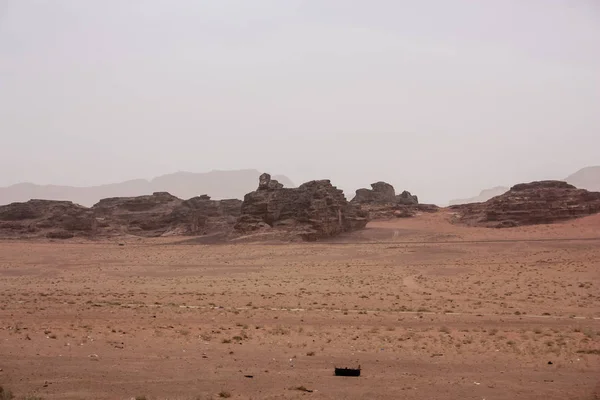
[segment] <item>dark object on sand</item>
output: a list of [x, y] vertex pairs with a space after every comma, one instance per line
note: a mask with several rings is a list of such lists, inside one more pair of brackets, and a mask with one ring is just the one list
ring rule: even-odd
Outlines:
[[335, 375], [337, 376], [341, 376], [356, 377], [360, 376], [361, 370], [360, 366], [359, 364], [358, 368], [339, 368], [335, 367]]

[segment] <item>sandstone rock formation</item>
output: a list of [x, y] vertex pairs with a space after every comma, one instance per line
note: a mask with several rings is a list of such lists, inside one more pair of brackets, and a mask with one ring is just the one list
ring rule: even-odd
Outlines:
[[141, 236], [188, 235], [195, 235], [211, 233], [218, 231], [230, 230], [240, 213], [241, 205], [241, 200], [227, 200], [215, 201], [206, 195], [192, 198], [184, 201], [166, 192], [157, 192], [151, 195], [126, 198], [114, 198], [104, 199], [92, 207], [100, 226], [114, 233], [126, 233]]
[[562, 181], [540, 181], [515, 185], [507, 192], [482, 203], [477, 203], [453, 206], [449, 207], [457, 212], [457, 221], [473, 226], [497, 227], [497, 228], [550, 223], [581, 217], [600, 212], [600, 192], [590, 192], [584, 189], [578, 189], [574, 186]]
[[[600, 191], [600, 166], [590, 166], [581, 169], [565, 178], [562, 180], [578, 188], [590, 191]], [[456, 205], [480, 202], [484, 202], [492, 198], [503, 194], [510, 190], [508, 187], [500, 186], [499, 186], [481, 191], [479, 195], [474, 197], [462, 199], [457, 199], [449, 201], [449, 205]]]
[[257, 190], [246, 195], [241, 208], [241, 215], [235, 227], [236, 231], [245, 234], [260, 231], [270, 231], [274, 230], [284, 235], [300, 237], [305, 240], [316, 240], [320, 238], [335, 236], [341, 233], [364, 228], [367, 222], [366, 214], [354, 205], [348, 203], [342, 191], [333, 186], [329, 180], [320, 180], [307, 182], [297, 188], [286, 188], [267, 174], [262, 174], [259, 179], [259, 186]]
[[388, 183], [379, 181], [375, 183], [371, 184], [372, 189], [361, 188], [357, 190], [354, 198], [351, 202], [358, 203], [377, 203], [382, 204], [395, 202], [396, 196], [394, 187]]
[[432, 212], [437, 211], [438, 207], [433, 205], [419, 204], [417, 196], [407, 191], [403, 191], [400, 195], [396, 195], [394, 187], [387, 183], [381, 181], [371, 184], [372, 189], [361, 188], [356, 191], [356, 194], [350, 203], [360, 205], [361, 209], [369, 213], [369, 218], [374, 220], [378, 219], [401, 218], [415, 216], [418, 211]]
[[411, 193], [407, 191], [403, 191], [400, 195], [396, 196], [396, 202], [400, 204], [407, 205], [415, 205], [419, 204], [417, 195], [412, 195]]
[[77, 236], [90, 237], [97, 237], [129, 234], [148, 237], [170, 235], [201, 235], [219, 232], [227, 233], [231, 231], [240, 214], [242, 200], [227, 200], [215, 201], [206, 195], [192, 198], [184, 201], [165, 192], [160, 192], [145, 196], [103, 199], [90, 209], [70, 202], [45, 200], [31, 200], [25, 203], [14, 203], [0, 207], [0, 235], [7, 237], [44, 237], [66, 239]]
[[52, 238], [70, 238], [76, 235], [92, 235], [96, 229], [96, 221], [92, 211], [85, 207], [66, 201], [33, 200], [23, 203], [14, 203], [0, 207], [0, 234], [7, 237], [17, 237], [46, 236]]

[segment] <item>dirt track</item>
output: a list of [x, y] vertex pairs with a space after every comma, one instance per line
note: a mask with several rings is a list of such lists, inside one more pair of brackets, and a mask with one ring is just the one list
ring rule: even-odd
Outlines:
[[[600, 218], [596, 216], [564, 224], [501, 230], [457, 227], [448, 223], [446, 214], [371, 224], [367, 230], [329, 243], [277, 245], [247, 244], [205, 246], [176, 243], [182, 240], [126, 240], [123, 247], [114, 242], [0, 242], [0, 384], [18, 394], [35, 394], [46, 399], [125, 399], [144, 395], [151, 399], [218, 399], [220, 394], [242, 399], [316, 398], [321, 399], [594, 399], [600, 392], [600, 239]], [[333, 367], [359, 365], [364, 369], [361, 378], [333, 377]]]

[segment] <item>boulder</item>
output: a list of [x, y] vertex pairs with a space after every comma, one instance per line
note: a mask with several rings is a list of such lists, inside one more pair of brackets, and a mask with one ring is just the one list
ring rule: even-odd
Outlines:
[[417, 195], [412, 195], [411, 193], [407, 191], [403, 191], [402, 193], [395, 198], [397, 204], [408, 205], [415, 205], [419, 204]]
[[358, 189], [354, 198], [352, 201], [354, 203], [391, 203], [395, 202], [396, 195], [395, 190], [393, 186], [385, 182], [380, 181], [375, 183], [371, 184], [372, 189]]

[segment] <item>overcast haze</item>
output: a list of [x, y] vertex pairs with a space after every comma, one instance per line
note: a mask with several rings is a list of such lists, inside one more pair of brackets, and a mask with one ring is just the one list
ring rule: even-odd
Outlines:
[[216, 169], [253, 168], [287, 176], [296, 183], [325, 177], [347, 192], [381, 179], [417, 194], [422, 201], [445, 203], [450, 199], [475, 195], [482, 189], [538, 179], [563, 178], [582, 167], [600, 164], [600, 3], [594, 0], [443, 0], [435, 1], [263, 0], [165, 1], [153, 0], [52, 1], [0, 0], [0, 130], [2, 137], [0, 186], [26, 181], [42, 184], [92, 185], [160, 175], [181, 170], [200, 172]]

